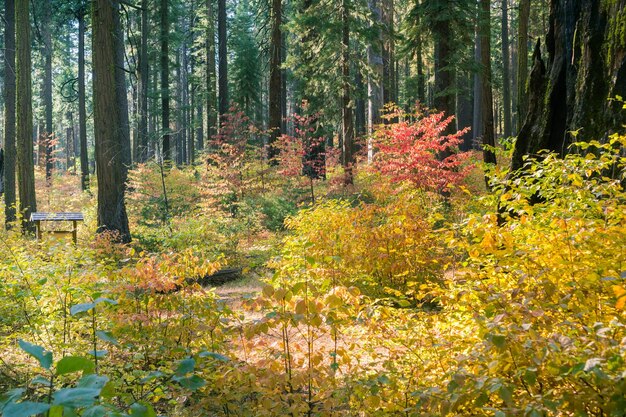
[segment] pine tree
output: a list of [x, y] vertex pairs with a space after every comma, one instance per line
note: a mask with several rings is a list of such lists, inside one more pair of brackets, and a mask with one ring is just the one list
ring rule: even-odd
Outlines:
[[120, 101], [116, 72], [123, 70], [117, 66], [117, 48], [124, 47], [115, 36], [115, 21], [119, 6], [118, 0], [92, 0], [93, 32], [92, 44], [93, 58], [94, 130], [96, 147], [95, 152], [98, 186], [98, 232], [110, 231], [116, 233], [118, 239], [123, 242], [131, 241], [124, 196], [125, 188], [125, 169], [123, 165], [123, 135], [122, 128], [123, 118], [120, 114], [123, 110]]
[[33, 132], [32, 97], [31, 75], [32, 71], [31, 58], [31, 44], [29, 10], [29, 0], [15, 0], [15, 26], [21, 30], [16, 30], [16, 104], [17, 123], [16, 127], [17, 155], [19, 199], [19, 208], [22, 215], [22, 230], [31, 232], [35, 229], [33, 224], [29, 222], [30, 214], [37, 211], [35, 191], [32, 132]]

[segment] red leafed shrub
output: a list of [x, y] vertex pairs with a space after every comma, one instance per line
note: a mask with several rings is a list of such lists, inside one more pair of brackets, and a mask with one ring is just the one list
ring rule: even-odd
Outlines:
[[462, 142], [462, 137], [469, 129], [469, 127], [452, 134], [445, 134], [446, 129], [453, 120], [453, 116], [445, 117], [444, 113], [424, 113], [418, 107], [413, 114], [406, 114], [399, 109], [388, 116], [400, 121], [380, 126], [374, 133], [375, 145], [377, 149], [373, 166], [382, 174], [390, 177], [393, 182], [399, 182], [408, 181], [418, 188], [433, 191], [446, 191], [453, 185], [459, 184], [468, 174], [471, 166], [468, 162], [469, 154], [458, 150], [458, 145]]
[[324, 178], [326, 173], [325, 161], [327, 153], [325, 146], [326, 139], [324, 136], [316, 135], [316, 123], [320, 116], [320, 113], [308, 113], [309, 104], [304, 100], [301, 105], [301, 114], [295, 114], [292, 118], [292, 122], [294, 126], [294, 136], [284, 134], [279, 137], [275, 145], [279, 153], [277, 160], [279, 165], [279, 173], [284, 176], [293, 177], [305, 176], [316, 179]]

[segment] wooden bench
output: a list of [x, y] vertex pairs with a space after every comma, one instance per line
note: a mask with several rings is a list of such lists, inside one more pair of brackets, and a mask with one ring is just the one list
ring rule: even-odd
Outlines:
[[41, 222], [72, 222], [73, 227], [71, 231], [52, 230], [46, 232], [58, 235], [66, 235], [71, 234], [75, 245], [77, 242], [77, 221], [84, 221], [84, 217], [82, 213], [78, 212], [49, 213], [41, 212], [36, 212], [30, 214], [30, 221], [35, 223], [37, 240], [41, 240], [43, 231], [41, 227]]

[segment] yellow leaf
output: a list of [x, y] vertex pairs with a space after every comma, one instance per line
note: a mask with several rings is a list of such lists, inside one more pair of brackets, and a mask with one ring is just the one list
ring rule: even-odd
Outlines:
[[366, 398], [365, 401], [366, 406], [373, 408], [377, 408], [380, 406], [381, 400], [379, 396], [373, 395]]
[[301, 300], [297, 302], [295, 306], [295, 310], [296, 314], [304, 314], [306, 311], [306, 302], [303, 300]]

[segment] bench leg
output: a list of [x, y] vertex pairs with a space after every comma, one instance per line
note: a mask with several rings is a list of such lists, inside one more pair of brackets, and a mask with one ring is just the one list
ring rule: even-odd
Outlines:
[[76, 246], [77, 242], [77, 222], [75, 221], [73, 221], [73, 227], [72, 234], [73, 242]]

